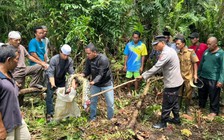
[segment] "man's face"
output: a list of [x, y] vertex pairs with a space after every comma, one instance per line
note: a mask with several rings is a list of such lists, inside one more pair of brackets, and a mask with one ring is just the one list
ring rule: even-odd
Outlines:
[[35, 35], [37, 39], [42, 39], [44, 37], [44, 33], [43, 29], [37, 29]]
[[169, 42], [170, 37], [166, 35], [165, 38], [166, 42]]
[[89, 48], [86, 48], [85, 51], [86, 54], [88, 59], [90, 59], [90, 60], [95, 58], [97, 53], [96, 52], [92, 52]]
[[14, 70], [16, 67], [18, 63], [19, 59], [19, 54], [20, 53], [16, 52], [16, 57], [12, 58], [11, 57], [8, 61], [9, 70]]
[[198, 41], [200, 39], [196, 38], [190, 38], [192, 44], [195, 45]]
[[44, 35], [43, 36], [44, 39], [47, 35], [48, 31], [48, 29], [43, 29], [44, 34], [43, 32]]
[[16, 39], [10, 38], [9, 40], [9, 44], [17, 48], [20, 44], [21, 40], [22, 39]]
[[217, 45], [215, 42], [210, 39], [207, 40], [207, 45], [209, 49], [209, 51], [212, 51], [216, 49]]
[[177, 45], [178, 49], [181, 49], [186, 45], [180, 41], [182, 40], [177, 39], [176, 42], [176, 47]]
[[140, 38], [139, 35], [135, 34], [133, 34], [132, 38], [135, 44], [136, 43], [137, 44], [138, 43]]
[[156, 51], [160, 51], [161, 52], [162, 51], [164, 46], [163, 42], [159, 42], [158, 44], [153, 46]]
[[68, 59], [69, 55], [66, 55], [61, 52], [60, 51], [60, 55], [61, 59], [66, 60]]

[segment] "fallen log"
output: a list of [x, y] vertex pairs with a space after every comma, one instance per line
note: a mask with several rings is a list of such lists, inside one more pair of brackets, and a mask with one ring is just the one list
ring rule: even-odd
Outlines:
[[147, 81], [147, 83], [144, 89], [143, 93], [140, 97], [140, 99], [137, 104], [136, 107], [136, 109], [133, 113], [132, 118], [130, 122], [127, 127], [128, 128], [129, 128], [133, 129], [135, 125], [138, 115], [141, 109], [142, 103], [145, 97], [146, 96], [150, 86], [150, 84], [163, 78], [164, 77], [157, 77], [159, 78], [155, 78], [155, 79], [151, 81]]
[[19, 92], [20, 95], [34, 93], [38, 93], [36, 92], [41, 93], [42, 93], [46, 91], [48, 89], [44, 87], [42, 88], [41, 89], [32, 87], [33, 88], [29, 88], [21, 89]]

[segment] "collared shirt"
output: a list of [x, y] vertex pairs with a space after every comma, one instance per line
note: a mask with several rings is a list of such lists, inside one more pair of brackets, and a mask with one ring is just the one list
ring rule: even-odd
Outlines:
[[178, 86], [182, 85], [183, 81], [180, 70], [180, 66], [179, 59], [175, 50], [171, 48], [166, 45], [163, 49], [159, 58], [156, 64], [149, 70], [143, 73], [142, 75], [144, 79], [148, 79], [150, 77], [155, 74], [162, 69], [163, 75], [163, 80], [165, 87], [165, 88], [169, 88], [180, 87]]
[[198, 71], [198, 75], [204, 78], [217, 81], [221, 83], [224, 83], [224, 52], [220, 47], [219, 50], [213, 53], [212, 53], [207, 49], [204, 54], [201, 61]]
[[180, 66], [182, 77], [186, 80], [191, 80], [193, 78], [193, 74], [194, 70], [193, 67], [194, 63], [200, 62], [199, 61], [199, 60], [193, 49], [189, 49], [185, 46], [178, 54], [178, 56], [180, 60]]
[[[32, 53], [36, 53], [39, 58], [43, 61], [44, 61], [44, 56], [46, 52], [45, 51], [45, 46], [44, 42], [36, 40], [36, 38], [34, 38], [29, 42], [28, 49], [29, 47], [29, 51], [30, 55]], [[35, 62], [31, 61], [30, 60], [30, 64], [31, 66], [36, 64]]]
[[69, 56], [67, 60], [64, 60], [60, 58], [60, 54], [56, 54], [58, 55], [53, 56], [50, 61], [49, 67], [47, 71], [48, 77], [51, 78], [49, 77], [54, 77], [55, 79], [55, 83], [57, 87], [64, 87], [66, 82], [65, 83], [66, 77], [65, 78], [66, 73], [70, 74], [74, 74], [73, 61]]
[[95, 86], [104, 87], [111, 86], [112, 84], [112, 80], [113, 80], [111, 71], [110, 66], [110, 64], [108, 58], [103, 54], [98, 54], [97, 57], [91, 60], [89, 59], [87, 59], [85, 65], [85, 69], [83, 73], [85, 74], [85, 76], [91, 75], [93, 80], [95, 84], [94, 84]]
[[125, 47], [124, 54], [124, 55], [128, 56], [127, 65], [127, 71], [136, 72], [138, 72], [140, 69], [141, 65], [142, 61], [141, 63], [141, 58], [142, 56], [146, 56], [147, 54], [147, 49], [145, 45], [145, 44], [140, 41], [136, 44], [135, 45], [134, 41], [129, 42]]
[[[22, 125], [22, 118], [19, 106], [18, 97], [19, 90], [15, 83], [16, 82], [12, 79], [7, 78], [5, 75], [0, 72], [0, 111], [2, 115], [2, 119], [7, 132], [9, 133], [10, 132], [15, 128]], [[10, 73], [9, 73], [10, 75], [12, 74]]]

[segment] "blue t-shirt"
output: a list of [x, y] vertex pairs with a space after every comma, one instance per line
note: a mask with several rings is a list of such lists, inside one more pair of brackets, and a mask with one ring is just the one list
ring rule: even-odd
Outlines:
[[130, 42], [125, 46], [124, 55], [128, 56], [127, 65], [127, 71], [134, 72], [138, 72], [140, 70], [141, 64], [141, 57], [147, 55], [147, 49], [145, 45], [145, 44], [140, 41], [136, 44], [135, 45], [133, 41]]
[[[44, 61], [45, 47], [45, 46], [44, 42], [36, 40], [36, 38], [33, 38], [29, 43], [28, 47], [30, 55], [32, 53], [36, 53], [39, 58], [43, 61]], [[35, 62], [31, 61], [30, 62], [31, 67], [32, 65], [37, 64]]]

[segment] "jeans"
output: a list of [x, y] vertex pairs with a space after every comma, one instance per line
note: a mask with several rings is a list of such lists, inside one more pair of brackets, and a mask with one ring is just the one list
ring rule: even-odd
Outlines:
[[47, 110], [46, 114], [53, 115], [54, 112], [53, 99], [54, 90], [51, 89], [51, 85], [48, 81], [47, 88], [47, 95], [45, 101], [46, 99], [46, 112]]
[[[113, 119], [114, 111], [114, 91], [113, 90], [109, 91], [105, 93], [104, 92], [105, 99], [106, 97], [107, 111], [107, 119], [109, 119], [109, 121], [112, 117]], [[94, 120], [96, 118], [97, 108], [98, 96], [96, 96], [92, 98], [91, 97], [90, 113], [90, 120]], [[93, 85], [90, 89], [92, 95], [108, 89], [112, 89], [113, 87], [113, 85], [105, 87], [101, 87], [95, 86]]]

